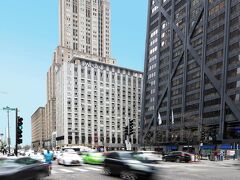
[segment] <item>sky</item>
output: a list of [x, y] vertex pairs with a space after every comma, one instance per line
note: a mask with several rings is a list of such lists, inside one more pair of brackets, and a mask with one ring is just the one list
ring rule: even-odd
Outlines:
[[[58, 0], [9, 0], [1, 2], [0, 11], [0, 89], [0, 133], [5, 134], [7, 126], [7, 112], [3, 111], [3, 107], [19, 108], [19, 115], [24, 118], [23, 127], [23, 145], [31, 144], [31, 116], [40, 106], [44, 107], [46, 103], [46, 74], [52, 62], [53, 53], [58, 44]], [[121, 66], [137, 70], [143, 71], [144, 62], [145, 44], [147, 17], [147, 0], [110, 0], [111, 4], [111, 31], [112, 57], [117, 59], [117, 64]], [[10, 114], [10, 126], [11, 144], [14, 145], [15, 130], [15, 113], [13, 110]]]

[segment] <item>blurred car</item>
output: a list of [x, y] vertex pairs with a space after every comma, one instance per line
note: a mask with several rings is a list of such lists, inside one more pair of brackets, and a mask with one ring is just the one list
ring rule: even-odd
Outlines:
[[87, 153], [84, 155], [83, 156], [84, 163], [92, 164], [96, 164], [100, 165], [103, 164], [104, 158], [103, 154], [101, 153]]
[[29, 157], [13, 158], [9, 158], [4, 158], [0, 159], [0, 179], [3, 180], [37, 180], [48, 176], [51, 174], [50, 169], [48, 164], [42, 163], [40, 161], [33, 159]]
[[175, 151], [171, 152], [167, 155], [163, 156], [163, 161], [167, 161], [178, 162], [190, 162], [191, 160], [192, 155], [189, 153], [181, 151]]
[[83, 160], [82, 157], [80, 157], [75, 151], [73, 152], [64, 152], [60, 154], [57, 160], [58, 164], [65, 165], [81, 165], [83, 164]]
[[45, 158], [44, 157], [41, 153], [35, 153], [37, 152], [29, 154], [29, 157], [36, 160], [40, 161], [44, 163], [45, 162]]
[[149, 179], [154, 179], [155, 173], [156, 172], [155, 168], [149, 165], [143, 163], [137, 160], [133, 160], [133, 153], [128, 151], [121, 151], [117, 152], [111, 152], [106, 155], [103, 166], [103, 173], [106, 175], [115, 175], [119, 176], [123, 179], [127, 180], [132, 179], [130, 180], [142, 179], [146, 179], [151, 180]]
[[60, 157], [61, 151], [54, 151], [53, 154], [53, 160], [54, 160], [58, 159], [59, 155]]
[[162, 157], [154, 151], [139, 151], [134, 154], [134, 158], [144, 163], [159, 163], [162, 159]]

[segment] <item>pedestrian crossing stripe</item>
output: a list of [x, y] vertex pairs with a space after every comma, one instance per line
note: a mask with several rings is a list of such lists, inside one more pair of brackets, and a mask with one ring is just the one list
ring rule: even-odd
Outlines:
[[100, 171], [102, 169], [90, 167], [84, 167], [87, 169], [96, 171]]
[[65, 169], [58, 169], [61, 171], [70, 173], [75, 172], [70, 170]]
[[87, 172], [89, 170], [77, 168], [71, 168], [74, 170], [82, 172]]

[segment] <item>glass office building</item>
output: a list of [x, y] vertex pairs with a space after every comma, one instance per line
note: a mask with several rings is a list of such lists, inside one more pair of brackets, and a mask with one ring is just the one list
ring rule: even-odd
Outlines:
[[144, 79], [141, 127], [141, 138], [143, 146], [147, 146], [181, 150], [185, 146], [199, 147], [202, 142], [204, 145], [211, 144], [220, 146], [225, 145], [232, 148], [240, 144], [240, 46], [239, 42], [240, 38], [239, 22], [240, 12], [240, 0], [149, 0], [146, 45]]

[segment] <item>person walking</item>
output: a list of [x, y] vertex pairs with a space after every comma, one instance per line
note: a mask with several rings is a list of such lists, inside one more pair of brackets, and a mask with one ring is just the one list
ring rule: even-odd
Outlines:
[[46, 153], [44, 153], [45, 162], [48, 164], [49, 164], [50, 171], [52, 169], [52, 165], [53, 155], [50, 151], [49, 148]]

